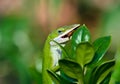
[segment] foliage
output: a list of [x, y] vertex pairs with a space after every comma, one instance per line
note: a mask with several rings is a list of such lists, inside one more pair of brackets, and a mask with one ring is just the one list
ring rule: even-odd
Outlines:
[[120, 41], [119, 36], [120, 32], [119, 34], [120, 24], [119, 25], [120, 20], [120, 15], [119, 17], [120, 13], [120, 9], [119, 11], [120, 7], [120, 3], [117, 3], [115, 6], [115, 8], [113, 8], [110, 10], [104, 13], [103, 17], [101, 23], [102, 21], [102, 25], [101, 28], [102, 34], [107, 35], [107, 34], [111, 34], [112, 36], [112, 48], [114, 48], [110, 51], [115, 52], [116, 52], [116, 48], [117, 48], [117, 52], [115, 56], [116, 62], [114, 71], [111, 78], [110, 84], [119, 84], [120, 82], [120, 77], [119, 79], [120, 73]]
[[[108, 84], [110, 81], [113, 70], [115, 64], [115, 60], [114, 59], [107, 61], [102, 61], [103, 57], [107, 51], [109, 47], [111, 39], [111, 36], [107, 36], [99, 38], [93, 42], [91, 42], [91, 38], [90, 33], [86, 26], [84, 25], [83, 25], [74, 32], [76, 33], [73, 33], [72, 37], [69, 43], [67, 43], [65, 47], [60, 46], [60, 44], [56, 43], [58, 44], [64, 53], [63, 54], [63, 55], [65, 58], [60, 59], [57, 68], [59, 65], [59, 70], [56, 71], [52, 70], [48, 70], [48, 73], [51, 77], [53, 81], [57, 84], [92, 84]], [[64, 55], [68, 55], [69, 56], [64, 56]], [[73, 46], [70, 46], [71, 45]], [[59, 73], [61, 74], [58, 74]]]
[[32, 44], [31, 39], [29, 33], [30, 35], [30, 21], [27, 20], [29, 19], [22, 17], [24, 16], [19, 17], [10, 15], [11, 16], [1, 17], [0, 22], [0, 71], [1, 83], [4, 84], [32, 84], [34, 82], [38, 84], [41, 84], [41, 80], [40, 82], [41, 77], [41, 73], [37, 71], [34, 65], [31, 64], [34, 63], [33, 56], [36, 52], [34, 51], [35, 49], [35, 45]]

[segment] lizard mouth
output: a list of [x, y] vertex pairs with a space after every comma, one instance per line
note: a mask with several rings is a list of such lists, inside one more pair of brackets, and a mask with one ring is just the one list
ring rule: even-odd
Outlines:
[[70, 38], [74, 32], [79, 26], [75, 28], [70, 31], [66, 34], [60, 37], [63, 38]]
[[[57, 43], [64, 44], [68, 41], [69, 41], [74, 32], [80, 27], [80, 24], [75, 25], [74, 27], [67, 31], [55, 38], [53, 40], [57, 42]], [[52, 42], [49, 44], [54, 45], [54, 43]]]

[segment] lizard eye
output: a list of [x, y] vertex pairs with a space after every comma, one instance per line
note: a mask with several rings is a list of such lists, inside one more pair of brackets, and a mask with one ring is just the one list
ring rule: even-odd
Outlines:
[[58, 30], [58, 34], [61, 34], [63, 32], [60, 30]]

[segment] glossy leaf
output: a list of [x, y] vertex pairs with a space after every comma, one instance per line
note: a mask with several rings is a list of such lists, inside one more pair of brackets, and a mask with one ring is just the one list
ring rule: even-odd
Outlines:
[[60, 84], [60, 79], [58, 75], [50, 70], [47, 70], [48, 73], [51, 78], [55, 83], [56, 84]]
[[113, 61], [109, 61], [102, 64], [94, 71], [93, 72], [91, 78], [93, 79], [90, 80], [91, 84], [96, 84], [98, 80], [99, 81], [101, 81], [114, 69], [112, 69], [115, 64], [115, 60], [111, 60]]
[[73, 50], [75, 50], [77, 45], [82, 42], [90, 42], [91, 38], [90, 33], [86, 26], [84, 25], [82, 25], [79, 29], [78, 27], [78, 31], [77, 29], [72, 36], [72, 40]]
[[[60, 74], [62, 78], [62, 80], [66, 80], [70, 82], [69, 83], [75, 84], [79, 81], [76, 79], [72, 78], [68, 76], [61, 70], [60, 69]], [[62, 84], [63, 84], [63, 83], [62, 82]]]
[[68, 41], [64, 47], [64, 49], [65, 49], [67, 53], [69, 58], [72, 59], [73, 59], [73, 55], [71, 54], [73, 54], [71, 41], [70, 39], [69, 43]]
[[112, 72], [111, 72], [104, 78], [104, 80], [100, 81], [102, 82], [97, 84], [110, 84], [110, 81]]
[[82, 78], [83, 80], [83, 72], [81, 66], [77, 63], [73, 61], [65, 59], [61, 59], [63, 60], [59, 60], [60, 69], [68, 76], [72, 78], [77, 79], [82, 82], [83, 82]]
[[57, 74], [51, 70], [47, 70], [48, 73], [52, 79], [55, 84], [74, 84], [76, 83], [71, 83], [71, 82], [65, 79], [61, 76]]
[[94, 55], [94, 51], [93, 47], [90, 43], [86, 42], [82, 43], [81, 43], [77, 46], [75, 54], [75, 58], [76, 60], [82, 67], [83, 68], [85, 64], [89, 64], [87, 63], [91, 62], [91, 60], [92, 60]]
[[[113, 71], [113, 67], [111, 67], [109, 68], [104, 72], [102, 73], [97, 82], [99, 84], [105, 80], [106, 78], [107, 80], [107, 76], [112, 74], [110, 73]], [[110, 80], [110, 79], [109, 78], [109, 80]]]
[[105, 37], [99, 38], [93, 42], [94, 49], [95, 51], [95, 55], [93, 60], [92, 63], [95, 63], [101, 60], [107, 51], [109, 47], [111, 40], [111, 36], [107, 36]]

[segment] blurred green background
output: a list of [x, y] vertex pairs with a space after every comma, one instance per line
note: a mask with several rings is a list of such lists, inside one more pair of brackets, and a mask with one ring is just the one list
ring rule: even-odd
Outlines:
[[[92, 37], [93, 40], [99, 37], [107, 35], [111, 35], [112, 37], [112, 44], [108, 54], [105, 59], [112, 59], [116, 52], [116, 50], [118, 51], [116, 55], [116, 58], [120, 59], [120, 55], [119, 51], [120, 49], [117, 50], [118, 46], [120, 45], [120, 37], [119, 39], [120, 33], [120, 0], [0, 0], [0, 84], [41, 84], [42, 63], [43, 49], [45, 40], [48, 34], [58, 27], [60, 26], [73, 24], [77, 23], [82, 24], [86, 24], [86, 25], [89, 29], [91, 33], [93, 38]], [[119, 70], [120, 64], [118, 59], [117, 63], [118, 63], [114, 72], [113, 77], [112, 75], [113, 80], [119, 77], [119, 76], [115, 75], [119, 73], [120, 69]]]

